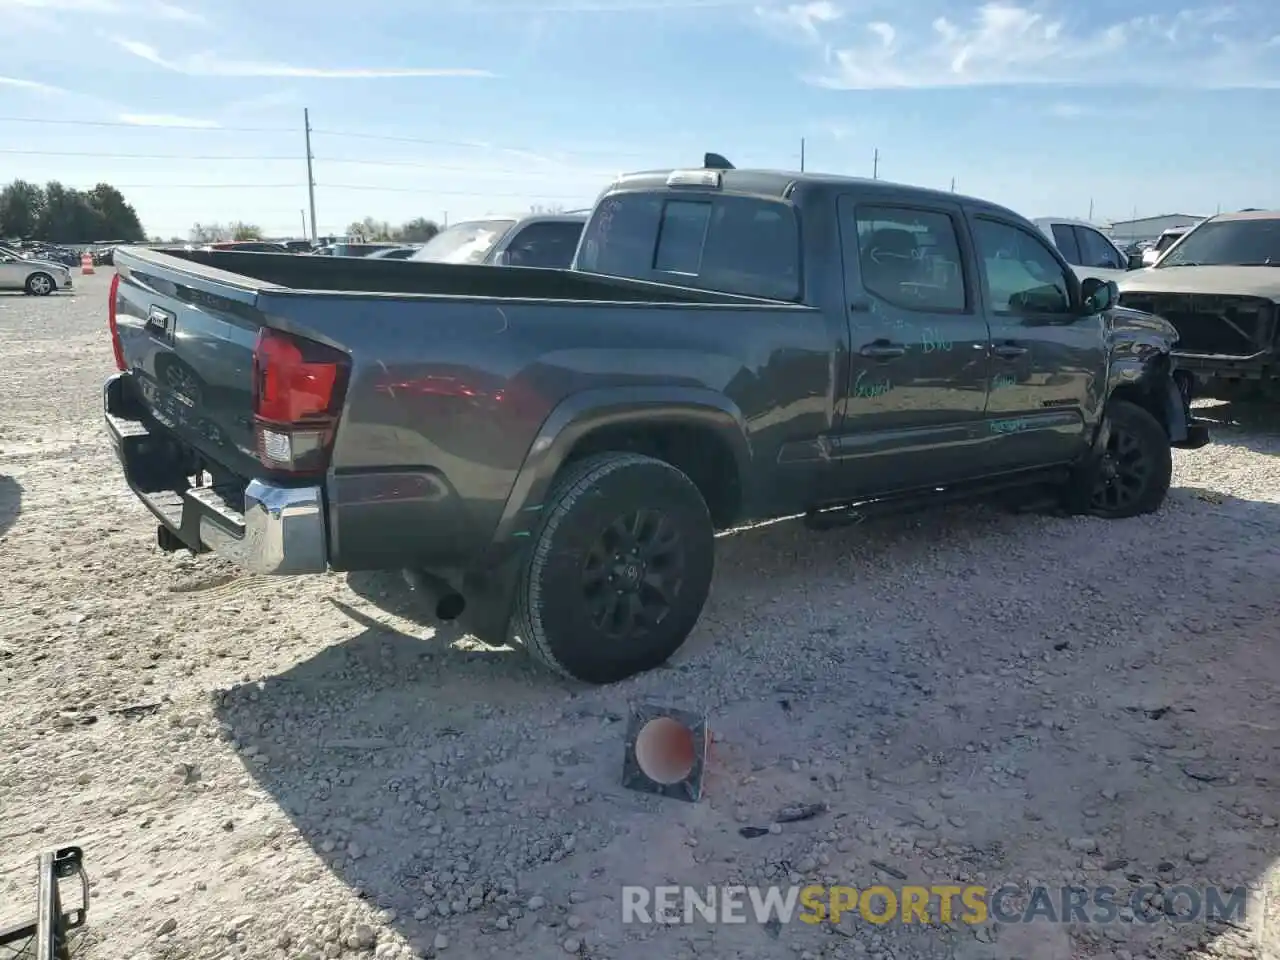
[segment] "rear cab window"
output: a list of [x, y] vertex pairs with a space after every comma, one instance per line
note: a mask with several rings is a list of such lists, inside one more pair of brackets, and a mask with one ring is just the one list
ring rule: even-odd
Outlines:
[[641, 191], [621, 192], [605, 198], [596, 208], [584, 233], [576, 269], [600, 274], [667, 283], [741, 295], [797, 302], [802, 292], [799, 224], [793, 206], [785, 201], [733, 194]]

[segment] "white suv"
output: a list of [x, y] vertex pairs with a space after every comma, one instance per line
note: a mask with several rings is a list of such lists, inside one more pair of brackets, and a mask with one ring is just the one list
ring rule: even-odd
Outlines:
[[1118, 280], [1130, 270], [1129, 257], [1109, 238], [1096, 227], [1084, 221], [1050, 217], [1037, 219], [1033, 221], [1046, 237], [1051, 240], [1080, 279], [1092, 277], [1102, 280]]

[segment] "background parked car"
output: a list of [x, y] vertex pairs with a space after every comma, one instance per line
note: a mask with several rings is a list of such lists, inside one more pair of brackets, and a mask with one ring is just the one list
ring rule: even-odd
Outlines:
[[1161, 256], [1189, 231], [1193, 227], [1179, 227], [1164, 231], [1154, 244], [1143, 253], [1143, 266], [1153, 266]]
[[206, 245], [200, 249], [213, 250], [221, 250], [243, 252], [254, 252], [287, 253], [291, 252], [284, 244], [267, 241], [231, 241], [227, 242], [219, 242]]
[[501, 217], [459, 222], [436, 235], [409, 259], [413, 261], [537, 267], [567, 269], [571, 264], [590, 211], [575, 211], [561, 214], [536, 214], [519, 217]]
[[405, 246], [403, 247], [391, 247], [384, 249], [375, 251], [366, 255], [370, 259], [383, 259], [404, 260], [409, 259], [420, 250], [420, 246]]
[[31, 258], [12, 248], [0, 247], [0, 289], [22, 290], [29, 295], [46, 296], [58, 289], [70, 289], [72, 285], [70, 270], [67, 265], [49, 260]]
[[1126, 254], [1097, 227], [1084, 221], [1053, 217], [1034, 219], [1034, 223], [1047, 238], [1052, 241], [1080, 279], [1091, 277], [1106, 280], [1118, 280], [1130, 270], [1141, 266], [1140, 259]]

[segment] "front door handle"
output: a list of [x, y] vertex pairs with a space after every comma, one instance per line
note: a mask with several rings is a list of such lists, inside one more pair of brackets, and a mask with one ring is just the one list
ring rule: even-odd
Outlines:
[[858, 352], [864, 357], [879, 360], [888, 360], [901, 357], [906, 354], [907, 349], [904, 345], [892, 343], [886, 340], [877, 340], [871, 343], [863, 345]]
[[1024, 356], [1028, 351], [1026, 347], [1012, 343], [996, 344], [993, 349], [994, 355], [999, 358], [1009, 360], [1013, 360]]

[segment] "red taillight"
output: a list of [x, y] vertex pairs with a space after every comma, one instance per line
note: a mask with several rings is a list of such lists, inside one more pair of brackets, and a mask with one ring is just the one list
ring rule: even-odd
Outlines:
[[333, 438], [344, 397], [350, 358], [334, 348], [267, 328], [261, 328], [255, 347], [253, 365], [253, 406], [255, 417], [255, 436], [259, 459], [268, 469], [299, 474], [322, 473], [327, 467]]
[[126, 372], [127, 366], [124, 357], [122, 344], [119, 333], [117, 321], [117, 301], [120, 276], [117, 272], [112, 278], [109, 289], [108, 322], [115, 362], [118, 370]]

